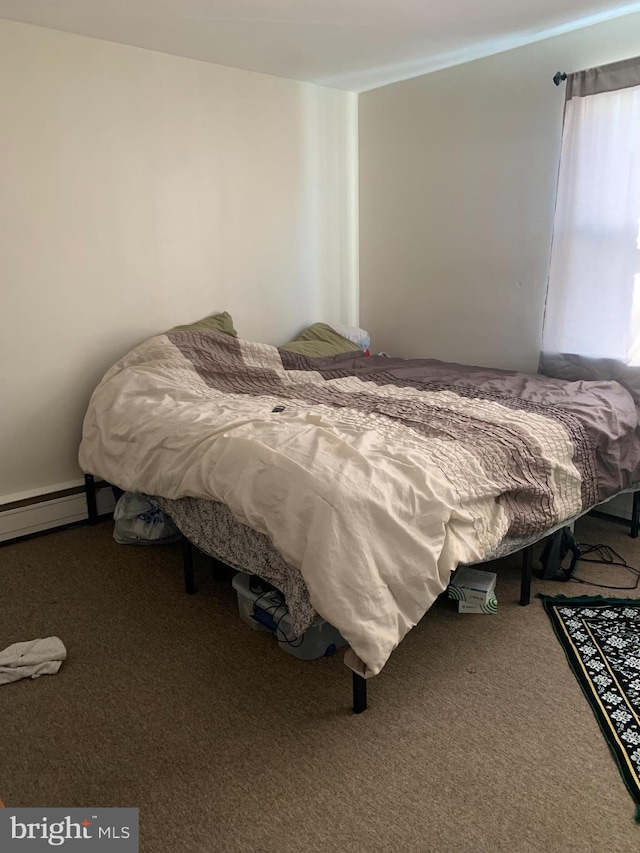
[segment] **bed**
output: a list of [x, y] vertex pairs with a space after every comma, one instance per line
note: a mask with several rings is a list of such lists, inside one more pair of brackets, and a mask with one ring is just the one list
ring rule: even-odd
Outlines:
[[[574, 382], [430, 360], [405, 360], [348, 352], [325, 358], [314, 358], [215, 332], [181, 329], [149, 339], [114, 365], [93, 394], [85, 421], [79, 461], [83, 470], [127, 490], [153, 495], [192, 541], [207, 533], [206, 519], [197, 530], [194, 519], [213, 506], [222, 526], [241, 525], [270, 548], [269, 565], [274, 566], [276, 553], [288, 573], [288, 603], [299, 626], [317, 613], [339, 629], [350, 645], [345, 660], [360, 681], [380, 672], [395, 647], [445, 589], [453, 569], [521, 549], [639, 481], [640, 464], [638, 413], [633, 396], [619, 382]], [[295, 583], [305, 595], [296, 603]]]

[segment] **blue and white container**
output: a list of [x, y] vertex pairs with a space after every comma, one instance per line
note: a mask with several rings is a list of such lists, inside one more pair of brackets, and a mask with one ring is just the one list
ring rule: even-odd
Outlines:
[[337, 629], [324, 620], [317, 621], [300, 636], [294, 633], [288, 610], [282, 596], [276, 592], [256, 593], [250, 589], [250, 575], [239, 571], [232, 580], [232, 584], [237, 594], [240, 618], [255, 630], [271, 633], [276, 639], [280, 648], [299, 659], [310, 660], [333, 654], [347, 643]]

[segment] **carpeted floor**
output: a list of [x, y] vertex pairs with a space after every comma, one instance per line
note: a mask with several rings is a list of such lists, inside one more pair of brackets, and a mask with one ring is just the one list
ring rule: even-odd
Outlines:
[[[182, 592], [180, 547], [136, 548], [115, 545], [107, 522], [94, 527], [68, 530], [0, 548], [0, 649], [12, 642], [56, 634], [66, 643], [70, 656], [58, 675], [0, 687], [0, 796], [8, 806], [138, 806], [144, 853], [264, 851], [268, 853], [351, 852], [432, 853], [635, 851], [640, 848], [640, 828], [633, 820], [633, 805], [591, 711], [538, 600], [525, 609], [518, 606], [519, 558], [499, 562], [497, 616], [465, 616], [438, 604], [399, 646], [381, 675], [370, 683], [370, 711], [356, 718], [350, 714], [350, 677], [340, 657], [300, 663], [240, 621], [231, 584], [210, 579], [204, 560], [198, 565], [200, 593], [190, 598]], [[578, 525], [578, 540], [609, 543], [640, 568], [640, 540], [632, 541], [622, 526], [589, 518]], [[582, 585], [534, 582], [534, 591], [571, 595], [607, 593]], [[631, 582], [620, 570], [590, 567], [579, 572], [615, 585]]]

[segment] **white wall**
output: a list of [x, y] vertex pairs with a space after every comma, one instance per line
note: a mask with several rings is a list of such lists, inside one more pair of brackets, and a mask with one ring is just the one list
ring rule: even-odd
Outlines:
[[569, 72], [640, 54], [640, 15], [635, 14], [484, 59], [360, 95], [360, 301], [362, 325], [372, 333], [372, 348], [407, 356], [430, 356], [446, 360], [536, 371], [545, 298], [561, 137], [564, 87], [556, 88], [551, 79], [557, 70]]
[[146, 336], [219, 310], [230, 310], [242, 337], [280, 344], [313, 320], [357, 321], [357, 97], [352, 94], [0, 20], [0, 505], [31, 491], [44, 493], [78, 481], [77, 452], [83, 414], [91, 391], [109, 365]]

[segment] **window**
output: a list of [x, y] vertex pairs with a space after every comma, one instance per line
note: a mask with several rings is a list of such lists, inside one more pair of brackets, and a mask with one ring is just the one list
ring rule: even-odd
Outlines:
[[626, 364], [640, 364], [640, 59], [577, 73], [568, 78], [560, 169], [542, 348], [547, 353], [573, 353], [589, 357], [618, 359]]

